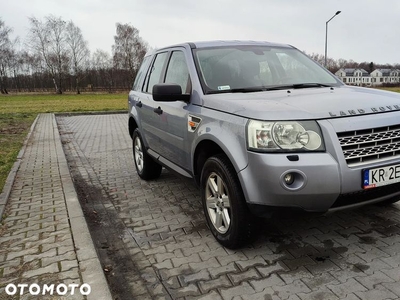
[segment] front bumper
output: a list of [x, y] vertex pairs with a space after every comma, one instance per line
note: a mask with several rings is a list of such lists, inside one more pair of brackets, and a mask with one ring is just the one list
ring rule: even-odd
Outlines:
[[[400, 196], [400, 183], [367, 190], [362, 189], [362, 168], [350, 169], [346, 166], [341, 168], [337, 161], [328, 153], [310, 153], [296, 154], [298, 160], [293, 160], [293, 154], [273, 154], [248, 152], [249, 165], [238, 174], [247, 203], [252, 207], [268, 206], [281, 208], [285, 207], [296, 208], [311, 212], [325, 212], [379, 202], [393, 197]], [[288, 172], [298, 174], [293, 184], [289, 186], [285, 185], [283, 177]]]
[[[340, 194], [341, 190], [341, 180], [339, 167], [337, 161], [328, 153], [297, 153], [298, 160], [293, 160], [290, 154], [277, 154], [257, 153], [248, 151], [248, 166], [238, 174], [246, 200], [250, 204], [284, 207], [293, 207], [302, 209], [308, 211], [320, 212], [327, 211], [334, 203]], [[295, 181], [292, 185], [288, 186], [284, 184], [283, 176], [288, 172], [296, 174]]]

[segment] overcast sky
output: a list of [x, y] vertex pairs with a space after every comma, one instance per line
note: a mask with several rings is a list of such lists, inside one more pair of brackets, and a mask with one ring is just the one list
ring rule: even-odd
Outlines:
[[148, 42], [151, 47], [156, 48], [182, 42], [221, 39], [260, 40], [290, 44], [308, 53], [324, 54], [325, 44], [325, 24], [338, 10], [342, 11], [328, 24], [328, 57], [350, 59], [360, 62], [365, 61], [379, 63], [400, 63], [400, 0], [377, 1], [373, 0], [241, 0], [149, 0], [145, 1], [135, 0], [0, 0], [1, 8], [1, 17], [7, 26], [13, 28], [12, 37], [19, 36], [23, 42], [29, 29], [28, 17], [35, 17], [41, 19], [51, 14], [66, 21], [72, 20], [82, 31], [91, 51], [101, 49], [111, 53], [111, 47], [114, 42], [115, 23], [128, 23], [139, 29], [141, 37]]

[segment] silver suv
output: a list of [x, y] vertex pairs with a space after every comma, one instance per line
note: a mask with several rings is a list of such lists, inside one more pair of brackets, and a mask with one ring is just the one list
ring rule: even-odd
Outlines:
[[398, 200], [400, 193], [400, 94], [371, 89], [346, 86], [336, 77], [292, 46], [264, 42], [216, 41], [212, 42], [186, 43], [155, 50], [145, 56], [129, 96], [129, 133], [133, 140], [133, 154], [137, 172], [143, 180], [155, 179], [160, 175], [162, 166], [194, 179], [200, 188], [206, 220], [215, 238], [223, 245], [230, 248], [240, 247], [248, 238], [254, 226], [252, 214], [267, 216], [276, 208], [289, 207], [315, 212], [323, 212], [377, 202], [392, 203]]

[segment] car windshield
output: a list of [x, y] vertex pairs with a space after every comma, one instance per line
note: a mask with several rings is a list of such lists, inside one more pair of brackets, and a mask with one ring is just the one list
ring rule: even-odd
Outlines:
[[325, 87], [343, 85], [339, 80], [300, 51], [294, 48], [286, 47], [252, 46], [226, 46], [220, 47], [193, 49], [194, 56], [205, 94], [229, 92], [254, 92], [261, 91], [294, 88]]

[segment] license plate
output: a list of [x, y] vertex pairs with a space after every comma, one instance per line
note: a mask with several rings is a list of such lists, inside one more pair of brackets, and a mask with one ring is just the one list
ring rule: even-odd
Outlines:
[[366, 189], [378, 187], [392, 184], [400, 182], [400, 163], [399, 165], [395, 165], [363, 170], [363, 188]]

